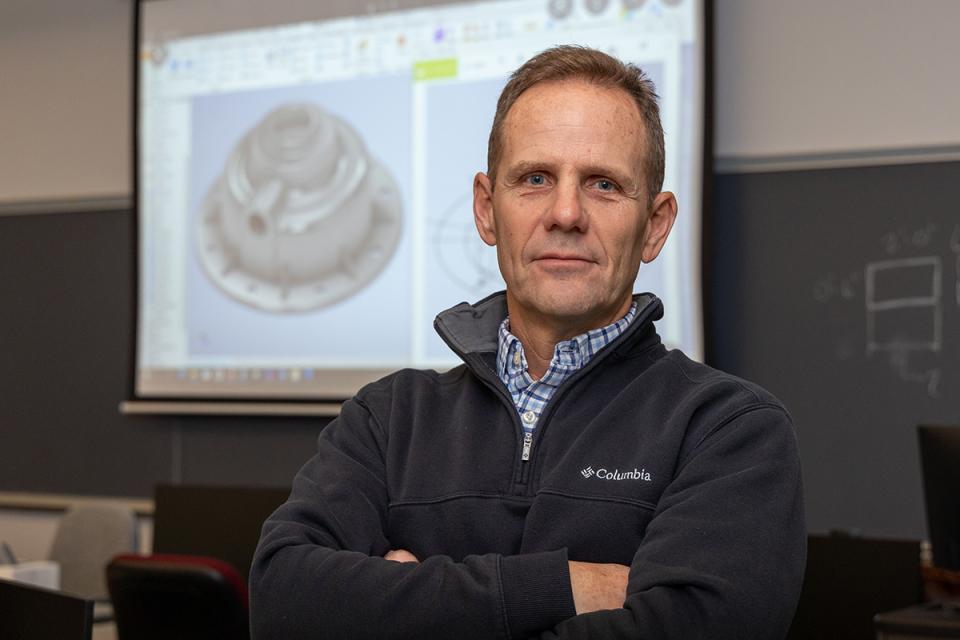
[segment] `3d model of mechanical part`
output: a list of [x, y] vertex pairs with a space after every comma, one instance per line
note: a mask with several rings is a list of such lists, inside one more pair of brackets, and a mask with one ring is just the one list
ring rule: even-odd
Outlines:
[[270, 112], [239, 141], [229, 155], [223, 172], [208, 192], [198, 219], [197, 238], [199, 259], [212, 282], [230, 296], [250, 306], [272, 312], [298, 312], [322, 308], [357, 293], [385, 268], [400, 240], [402, 213], [400, 189], [387, 170], [369, 155], [361, 138], [351, 125], [315, 105], [298, 103], [281, 106]]

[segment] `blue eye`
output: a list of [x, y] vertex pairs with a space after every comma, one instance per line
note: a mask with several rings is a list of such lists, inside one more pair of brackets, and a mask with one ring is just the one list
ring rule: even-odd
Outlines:
[[532, 174], [527, 179], [528, 183], [534, 186], [541, 186], [545, 184], [545, 177], [540, 174]]
[[598, 180], [596, 184], [599, 189], [603, 191], [611, 191], [616, 188], [615, 184], [609, 180]]

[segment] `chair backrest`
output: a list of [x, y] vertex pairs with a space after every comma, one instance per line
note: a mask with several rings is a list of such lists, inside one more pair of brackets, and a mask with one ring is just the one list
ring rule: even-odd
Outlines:
[[239, 571], [244, 578], [248, 577], [251, 563], [260, 535], [262, 526], [267, 517], [288, 499], [290, 488], [264, 488], [184, 485], [162, 485], [155, 486], [154, 501], [155, 505], [152, 552], [156, 553], [197, 555], [215, 557], [227, 561]]
[[249, 640], [248, 598], [246, 584], [237, 570], [228, 563], [212, 557], [165, 554], [143, 556], [127, 554], [114, 558], [107, 567], [106, 574], [113, 608], [118, 640], [234, 640]]
[[136, 552], [138, 540], [136, 516], [129, 507], [117, 504], [91, 503], [77, 503], [68, 510], [59, 523], [48, 558], [60, 564], [60, 586], [63, 591], [93, 600], [105, 600], [109, 597], [103, 572], [107, 564], [116, 554]]

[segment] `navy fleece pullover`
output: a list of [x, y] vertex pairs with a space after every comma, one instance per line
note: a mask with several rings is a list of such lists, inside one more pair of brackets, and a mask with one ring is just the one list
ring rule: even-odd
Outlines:
[[[786, 635], [798, 597], [805, 563], [805, 537], [799, 464], [793, 428], [781, 403], [759, 387], [694, 362], [662, 346], [651, 323], [662, 314], [660, 301], [648, 294], [638, 296], [638, 318], [624, 334], [560, 387], [538, 424], [529, 461], [521, 461], [522, 427], [509, 395], [493, 370], [497, 326], [506, 314], [504, 295], [496, 294], [474, 305], [462, 304], [437, 317], [437, 329], [466, 364], [447, 372], [404, 370], [365, 387], [321, 434], [317, 453], [296, 476], [291, 496], [265, 523], [251, 572], [251, 619], [254, 639], [520, 638], [779, 639]], [[567, 560], [620, 563], [631, 566], [624, 608], [575, 616]], [[406, 548], [422, 560], [418, 565], [383, 560], [385, 552]]]

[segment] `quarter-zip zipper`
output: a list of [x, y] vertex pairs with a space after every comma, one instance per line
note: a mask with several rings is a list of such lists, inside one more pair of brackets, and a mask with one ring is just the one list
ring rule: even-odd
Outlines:
[[521, 458], [523, 462], [529, 461], [531, 454], [532, 445], [533, 437], [533, 433], [525, 430], [524, 434]]

